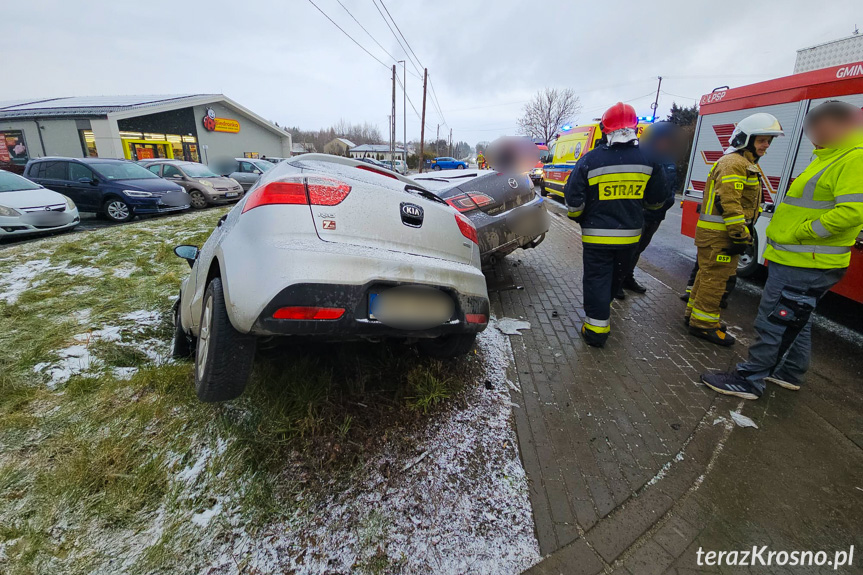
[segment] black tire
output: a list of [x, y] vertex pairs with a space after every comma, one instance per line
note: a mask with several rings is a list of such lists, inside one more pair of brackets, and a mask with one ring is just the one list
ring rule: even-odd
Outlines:
[[757, 236], [753, 235], [753, 241], [744, 254], [740, 255], [738, 262], [736, 274], [738, 277], [747, 278], [754, 276], [759, 270], [761, 266], [758, 262], [757, 256], [758, 252], [758, 240]]
[[252, 368], [256, 345], [256, 337], [238, 332], [231, 324], [227, 313], [222, 285], [220, 278], [214, 278], [207, 287], [203, 300], [200, 328], [196, 349], [195, 366], [195, 387], [198, 398], [204, 402], [214, 402], [227, 401], [239, 397], [245, 389]]
[[437, 165], [436, 165], [431, 168], [435, 171], [440, 171], [441, 169], [441, 167]]
[[540, 180], [539, 184], [540, 190], [540, 194], [543, 198], [548, 196], [548, 192], [545, 186], [544, 181], [545, 180]]
[[116, 222], [118, 223], [127, 222], [134, 218], [134, 213], [131, 207], [122, 199], [116, 196], [108, 198], [103, 204], [102, 209], [102, 214], [110, 221]]
[[180, 298], [175, 303], [173, 307], [174, 332], [172, 350], [172, 357], [176, 359], [185, 359], [191, 356], [193, 350], [190, 337], [184, 331], [181, 323], [179, 307], [180, 307]]
[[461, 164], [460, 163], [457, 167], [457, 169], [465, 169], [465, 165]]
[[188, 192], [191, 198], [191, 207], [195, 209], [202, 209], [207, 207], [208, 203], [205, 195], [199, 190], [195, 190], [193, 189]]
[[451, 358], [464, 355], [470, 352], [474, 347], [477, 335], [474, 333], [469, 334], [457, 334], [442, 336], [435, 338], [420, 340], [417, 345], [420, 352], [426, 355], [437, 358]]

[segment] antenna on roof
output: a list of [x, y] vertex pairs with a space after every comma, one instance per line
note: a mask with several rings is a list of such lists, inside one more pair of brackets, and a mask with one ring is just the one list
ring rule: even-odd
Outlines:
[[854, 35], [858, 35], [859, 34], [859, 30], [856, 24], [855, 23]]

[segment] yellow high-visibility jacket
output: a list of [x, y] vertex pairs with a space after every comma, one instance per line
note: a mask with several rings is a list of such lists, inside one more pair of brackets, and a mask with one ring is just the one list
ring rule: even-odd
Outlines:
[[767, 230], [767, 244], [764, 256], [769, 261], [795, 267], [826, 269], [847, 267], [850, 263], [851, 249], [863, 225], [863, 130], [857, 130], [834, 148], [815, 150], [815, 160], [794, 180], [781, 204], [777, 206]]

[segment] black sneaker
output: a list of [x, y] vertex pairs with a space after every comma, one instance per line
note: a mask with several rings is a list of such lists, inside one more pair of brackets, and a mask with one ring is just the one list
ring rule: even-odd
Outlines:
[[622, 287], [614, 294], [614, 298], [620, 300], [624, 300], [626, 299], [626, 295], [623, 289], [623, 287]]
[[622, 287], [626, 289], [637, 293], [642, 294], [646, 293], [647, 288], [637, 282], [634, 277], [630, 276], [624, 280]]
[[800, 390], [800, 385], [774, 376], [764, 377], [764, 382], [769, 382], [789, 390], [797, 391]]
[[718, 328], [705, 329], [694, 327], [690, 325], [689, 330], [690, 334], [720, 346], [730, 346], [734, 344], [736, 340], [733, 336]]
[[734, 396], [749, 400], [756, 400], [762, 395], [761, 391], [741, 376], [736, 372], [722, 372], [724, 373], [702, 374], [701, 381], [709, 388], [721, 394]]

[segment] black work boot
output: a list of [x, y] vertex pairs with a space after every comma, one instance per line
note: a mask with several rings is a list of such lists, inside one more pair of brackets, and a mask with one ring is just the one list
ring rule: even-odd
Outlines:
[[[728, 328], [726, 323], [724, 322], [720, 322], [720, 325], [718, 329], [724, 332], [727, 332]], [[685, 325], [688, 327], [690, 324], [690, 320], [689, 316], [684, 318], [685, 322]]]
[[581, 331], [582, 336], [586, 343], [591, 346], [600, 348], [604, 347], [605, 344], [608, 337], [607, 333], [602, 334], [596, 333], [591, 330], [588, 330], [583, 324]]
[[720, 346], [730, 346], [734, 344], [736, 340], [733, 336], [718, 328], [712, 328], [706, 329], [690, 326], [689, 331], [690, 334]]
[[620, 300], [624, 300], [626, 299], [626, 295], [622, 286], [621, 286], [615, 294], [614, 293], [614, 298]]
[[642, 294], [646, 293], [647, 288], [637, 282], [633, 276], [630, 276], [624, 279], [623, 288], [637, 293]]

